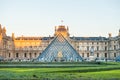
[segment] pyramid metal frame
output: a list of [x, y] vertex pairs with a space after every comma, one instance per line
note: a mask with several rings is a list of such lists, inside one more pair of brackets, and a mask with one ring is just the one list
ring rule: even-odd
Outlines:
[[[83, 60], [81, 56], [79, 54], [72, 46], [63, 36], [62, 34], [58, 34], [55, 38], [48, 46], [38, 57], [37, 60], [43, 62], [57, 62], [55, 61], [59, 62], [57, 61], [62, 62], [62, 61], [65, 62], [71, 62], [72, 61], [77, 62], [81, 62]], [[62, 54], [62, 57], [59, 57], [58, 54], [59, 52], [61, 56]]]

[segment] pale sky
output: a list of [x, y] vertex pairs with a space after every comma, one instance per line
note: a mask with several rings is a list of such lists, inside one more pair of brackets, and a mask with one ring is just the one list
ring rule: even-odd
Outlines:
[[[120, 28], [120, 0], [0, 0], [0, 23], [1, 25], [6, 27], [7, 31], [7, 35], [10, 35], [10, 37], [13, 31], [15, 34], [15, 36], [22, 36], [20, 35], [29, 36], [49, 36], [49, 35], [53, 36], [54, 32], [54, 26], [57, 26], [62, 24], [67, 26], [69, 27], [69, 31], [71, 36], [87, 37], [91, 37], [96, 36], [96, 37], [100, 36], [104, 36], [108, 37], [108, 33], [112, 33], [112, 36], [117, 36]], [[62, 20], [65, 22], [61, 23], [61, 21]]]

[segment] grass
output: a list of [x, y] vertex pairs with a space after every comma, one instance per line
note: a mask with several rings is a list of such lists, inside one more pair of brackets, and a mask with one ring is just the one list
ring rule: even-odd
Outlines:
[[[63, 63], [30, 63], [26, 64], [22, 63], [16, 64], [18, 63], [14, 64], [12, 63], [10, 64], [0, 64], [0, 66], [3, 66], [0, 69], [0, 78], [1, 80], [6, 79], [20, 79], [27, 80], [31, 79], [48, 80], [120, 80], [120, 63], [115, 63], [115, 62], [113, 63], [103, 63], [99, 64], [93, 63], [65, 63], [67, 64]], [[14, 66], [15, 66], [17, 67], [15, 68], [10, 68]], [[24, 68], [25, 64], [27, 66], [29, 66]], [[7, 66], [6, 67], [6, 68], [3, 67]], [[21, 65], [23, 66], [20, 66]]]

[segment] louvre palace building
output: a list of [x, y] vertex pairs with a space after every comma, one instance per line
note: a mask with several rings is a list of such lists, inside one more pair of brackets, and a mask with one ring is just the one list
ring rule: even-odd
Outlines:
[[114, 38], [109, 33], [108, 37], [78, 37], [70, 37], [69, 33], [69, 29], [68, 27], [63, 25], [55, 26], [55, 29], [54, 36], [50, 37], [27, 37], [23, 36], [15, 37], [14, 33], [13, 32], [11, 36], [7, 36], [5, 27], [2, 27], [0, 24], [0, 59], [3, 59], [9, 61], [29, 61], [33, 60], [44, 61], [52, 62], [50, 61], [76, 61], [89, 60], [91, 56], [96, 60], [103, 60], [105, 59], [114, 61], [116, 57], [120, 56], [120, 29]]

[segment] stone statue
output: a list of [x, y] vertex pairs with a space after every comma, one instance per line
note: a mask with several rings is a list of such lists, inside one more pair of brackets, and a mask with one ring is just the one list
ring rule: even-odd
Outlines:
[[92, 46], [90, 50], [90, 56], [94, 56], [94, 47]]

